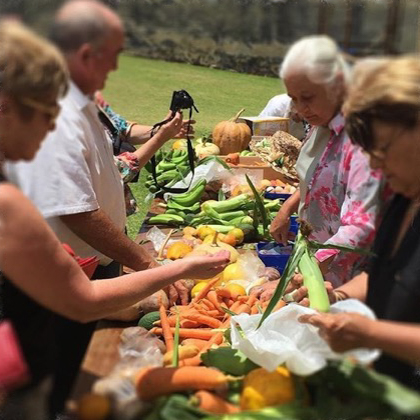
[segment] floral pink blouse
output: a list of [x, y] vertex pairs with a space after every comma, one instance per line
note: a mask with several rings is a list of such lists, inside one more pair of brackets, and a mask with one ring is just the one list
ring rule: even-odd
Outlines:
[[[372, 244], [383, 204], [384, 181], [380, 172], [370, 169], [368, 157], [362, 152], [361, 148], [352, 144], [344, 129], [344, 118], [342, 114], [338, 114], [328, 123], [331, 131], [330, 137], [317, 165], [312, 178], [308, 186], [300, 216], [311, 224], [313, 228], [312, 239], [322, 243], [348, 245], [366, 248]], [[335, 255], [325, 279], [337, 287], [346, 282], [364, 268], [360, 267], [363, 257], [359, 254], [327, 249], [321, 249], [314, 256], [321, 262]]]

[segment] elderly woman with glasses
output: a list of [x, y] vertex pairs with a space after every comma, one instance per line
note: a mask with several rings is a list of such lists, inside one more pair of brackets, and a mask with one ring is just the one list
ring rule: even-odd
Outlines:
[[[271, 233], [278, 242], [287, 243], [290, 217], [294, 212], [299, 211], [299, 216], [313, 226], [312, 239], [322, 243], [368, 248], [371, 244], [375, 234], [377, 219], [381, 209], [381, 200], [383, 183], [380, 173], [370, 169], [368, 159], [362, 152], [361, 148], [352, 144], [344, 126], [344, 118], [340, 110], [345, 96], [350, 77], [350, 70], [334, 41], [326, 36], [312, 36], [301, 39], [291, 46], [284, 59], [280, 71], [281, 77], [298, 113], [311, 125], [312, 129], [300, 152], [296, 166], [300, 181], [298, 191], [286, 201], [271, 224]], [[346, 253], [331, 249], [321, 249], [315, 254], [325, 278], [336, 287], [344, 283], [361, 269], [361, 256], [355, 253]]]
[[365, 302], [373, 309], [380, 320], [375, 321], [350, 313], [337, 315], [327, 314], [302, 317], [302, 321], [319, 327], [320, 333], [335, 351], [340, 352], [359, 347], [383, 349], [383, 354], [375, 363], [376, 369], [397, 379], [408, 386], [420, 390], [420, 379], [418, 371], [420, 356], [420, 182], [420, 59], [412, 56], [390, 59], [380, 59], [361, 62], [356, 68], [354, 82], [344, 106], [347, 121], [346, 127], [353, 141], [362, 147], [369, 156], [372, 168], [381, 170], [396, 193], [386, 213], [378, 231], [373, 248], [374, 254], [368, 272], [360, 275], [331, 293], [331, 299], [357, 298]]
[[[58, 316], [85, 323], [99, 319], [129, 306], [182, 278], [209, 278], [221, 272], [228, 262], [228, 256], [224, 251], [212, 257], [208, 256], [197, 257], [111, 279], [91, 282], [74, 259], [67, 253], [40, 214], [27, 198], [15, 187], [7, 182], [2, 172], [3, 159], [15, 161], [33, 159], [48, 131], [54, 129], [54, 120], [59, 110], [56, 100], [66, 92], [68, 76], [65, 62], [56, 48], [18, 23], [0, 21], [0, 153], [2, 157], [0, 161], [0, 269], [0, 321], [5, 319], [12, 325], [29, 369], [29, 378], [20, 389], [7, 389], [10, 393], [0, 408], [0, 417], [5, 419], [38, 420], [53, 418], [55, 413], [48, 413], [47, 401], [51, 390], [52, 379], [66, 367], [56, 365], [59, 346]], [[68, 350], [77, 351], [80, 343], [74, 342]], [[0, 392], [4, 391], [4, 378], [0, 376]]]

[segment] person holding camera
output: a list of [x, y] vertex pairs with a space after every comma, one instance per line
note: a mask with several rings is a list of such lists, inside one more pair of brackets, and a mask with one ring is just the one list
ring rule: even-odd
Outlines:
[[[117, 68], [118, 55], [122, 51], [124, 40], [123, 26], [119, 17], [108, 7], [98, 1], [77, 0], [64, 3], [57, 12], [51, 32], [51, 38], [63, 53], [69, 69], [71, 81], [68, 93], [60, 102], [61, 112], [56, 122], [56, 129], [48, 135], [35, 159], [31, 162], [7, 164], [5, 169], [10, 181], [18, 185], [38, 208], [60, 240], [70, 245], [78, 256], [97, 256], [101, 263], [92, 278], [99, 279], [111, 278], [120, 275], [122, 264], [138, 272], [158, 265], [144, 248], [128, 238], [124, 232], [126, 219], [122, 178], [114, 162], [112, 144], [99, 119], [93, 96], [96, 91], [104, 88], [108, 74]], [[60, 407], [73, 382], [95, 326], [95, 322], [84, 324], [63, 318], [60, 343], [61, 351], [59, 365], [63, 367], [61, 386], [54, 388], [53, 403]], [[144, 156], [151, 155], [169, 139], [179, 132], [183, 124], [182, 113], [178, 111], [145, 145]], [[176, 282], [168, 293], [175, 297], [186, 290], [182, 283]], [[76, 350], [74, 343], [79, 343]]]
[[[136, 213], [138, 209], [136, 200], [130, 189], [129, 184], [138, 181], [140, 171], [150, 159], [152, 152], [158, 151], [151, 148], [144, 144], [152, 138], [151, 133], [154, 126], [141, 125], [138, 123], [129, 121], [119, 114], [114, 111], [110, 105], [104, 98], [101, 92], [97, 91], [94, 96], [95, 102], [98, 108], [98, 114], [100, 119], [112, 140], [113, 144], [114, 158], [115, 162], [124, 182], [124, 196], [127, 216]], [[193, 138], [195, 120], [188, 119], [183, 121], [180, 131], [172, 138]], [[140, 145], [138, 149], [133, 145]]]

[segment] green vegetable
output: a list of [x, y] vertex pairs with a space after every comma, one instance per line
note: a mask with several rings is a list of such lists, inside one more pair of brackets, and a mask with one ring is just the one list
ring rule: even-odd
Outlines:
[[260, 367], [246, 357], [243, 353], [238, 350], [233, 349], [229, 347], [220, 347], [216, 349], [211, 349], [200, 356], [205, 365], [215, 367], [225, 373], [236, 376], [240, 376], [245, 375], [252, 370]]
[[148, 224], [159, 224], [178, 225], [182, 224], [185, 222], [183, 217], [174, 214], [170, 214], [164, 213], [166, 214], [162, 214], [150, 217], [148, 220]]
[[158, 311], [154, 311], [146, 314], [142, 316], [138, 322], [138, 326], [142, 327], [148, 330], [149, 330], [154, 327], [153, 323], [156, 321], [160, 320], [160, 315]]
[[308, 246], [304, 252], [298, 264], [298, 268], [303, 277], [303, 284], [308, 290], [308, 296], [310, 303], [310, 307], [322, 312], [328, 312], [330, 307], [329, 298], [324, 283], [324, 279], [318, 264], [314, 257], [309, 253]]
[[171, 202], [187, 207], [199, 202], [201, 197], [204, 192], [206, 184], [206, 180], [202, 179], [195, 184], [188, 192], [182, 194], [176, 195], [171, 196]]
[[248, 194], [241, 194], [237, 196], [224, 201], [207, 201], [202, 204], [202, 210], [205, 211], [205, 208], [210, 208], [214, 210], [220, 214], [232, 211], [244, 209], [245, 204], [246, 206], [250, 199]]

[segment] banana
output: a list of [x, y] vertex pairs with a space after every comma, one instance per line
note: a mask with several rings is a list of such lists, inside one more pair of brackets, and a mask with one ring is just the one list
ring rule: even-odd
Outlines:
[[185, 193], [179, 195], [175, 195], [171, 197], [171, 201], [178, 204], [182, 206], [188, 207], [198, 203], [205, 189], [206, 184], [206, 180], [203, 179], [198, 182], [191, 190]]
[[162, 224], [175, 225], [179, 225], [185, 223], [184, 218], [179, 215], [171, 214], [166, 214], [166, 213], [150, 217], [148, 220], [148, 224]]
[[186, 212], [191, 213], [196, 213], [199, 211], [200, 207], [200, 203], [198, 202], [197, 202], [191, 206], [183, 206], [169, 199], [167, 204], [167, 208]]

